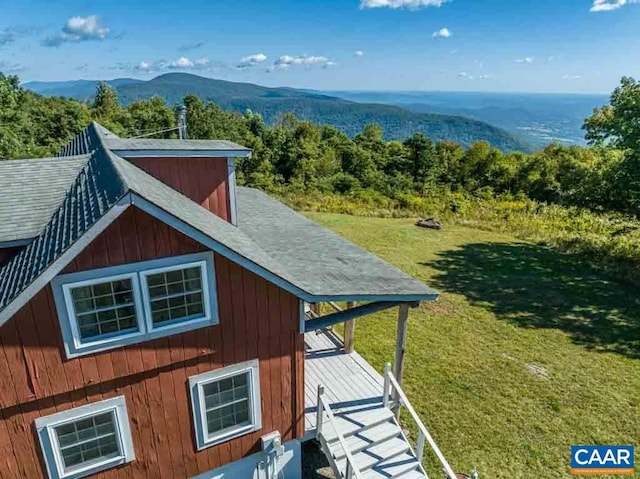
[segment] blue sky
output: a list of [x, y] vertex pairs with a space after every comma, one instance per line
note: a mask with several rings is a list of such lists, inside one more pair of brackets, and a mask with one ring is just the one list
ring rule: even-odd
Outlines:
[[148, 1], [132, 0], [88, 1], [0, 0], [0, 70], [20, 75], [22, 80], [110, 79], [120, 77], [149, 78], [168, 71], [188, 71], [211, 77], [270, 85], [324, 89], [573, 92], [609, 92], [624, 74], [640, 78], [640, 0], [233, 0]]

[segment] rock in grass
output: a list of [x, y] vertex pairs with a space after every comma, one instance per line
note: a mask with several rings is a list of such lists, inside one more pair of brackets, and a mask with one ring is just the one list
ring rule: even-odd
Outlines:
[[433, 218], [429, 218], [427, 219], [421, 219], [416, 222], [416, 226], [424, 228], [439, 230], [442, 230], [444, 227], [442, 223], [438, 221]]

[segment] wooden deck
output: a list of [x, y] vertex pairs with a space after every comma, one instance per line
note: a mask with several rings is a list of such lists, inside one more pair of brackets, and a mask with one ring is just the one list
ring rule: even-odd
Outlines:
[[344, 350], [341, 338], [330, 332], [321, 330], [305, 334], [305, 346], [306, 350], [305, 365], [305, 438], [310, 439], [315, 432], [317, 416], [317, 394], [319, 385], [323, 385], [325, 389], [325, 394], [329, 398], [332, 410], [337, 413], [355, 410], [362, 410], [382, 406], [383, 377], [356, 352], [348, 354]]

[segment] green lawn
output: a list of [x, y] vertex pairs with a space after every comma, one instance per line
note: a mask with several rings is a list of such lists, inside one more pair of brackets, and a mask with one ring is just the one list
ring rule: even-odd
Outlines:
[[[479, 470], [482, 478], [569, 478], [570, 448], [571, 444], [633, 444], [640, 448], [640, 296], [637, 290], [609, 280], [568, 256], [500, 234], [453, 225], [440, 232], [416, 228], [412, 220], [369, 218], [319, 213], [304, 213], [442, 292], [439, 300], [411, 311], [404, 389], [456, 471]], [[358, 320], [356, 331], [356, 349], [379, 370], [392, 358], [395, 344], [395, 310]]]

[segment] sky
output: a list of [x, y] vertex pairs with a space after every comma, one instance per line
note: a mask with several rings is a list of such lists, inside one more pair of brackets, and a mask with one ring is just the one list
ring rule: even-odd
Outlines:
[[148, 79], [166, 72], [185, 71], [208, 77], [266, 85], [331, 90], [491, 91], [500, 92], [610, 92], [624, 75], [640, 78], [640, 0], [225, 0], [155, 1], [129, 0], [0, 0], [0, 72], [20, 75], [22, 82], [130, 77]]

